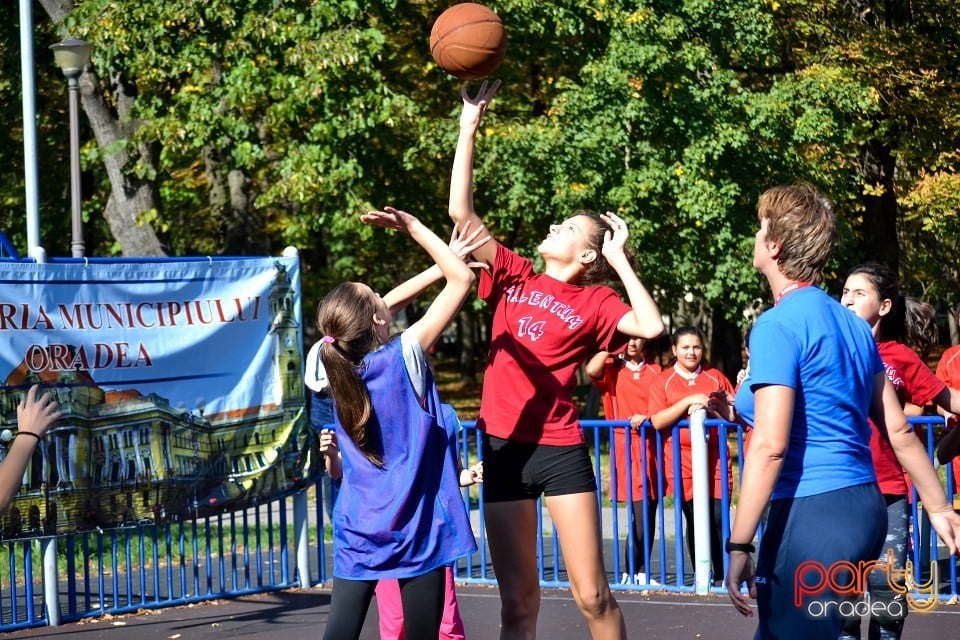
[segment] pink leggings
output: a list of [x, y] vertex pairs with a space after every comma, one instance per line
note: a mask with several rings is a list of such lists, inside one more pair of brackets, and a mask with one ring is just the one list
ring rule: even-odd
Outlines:
[[[403, 623], [403, 613], [399, 585], [396, 579], [380, 579], [375, 590], [378, 609], [380, 636], [381, 640], [404, 640]], [[444, 606], [440, 629], [439, 640], [465, 640], [465, 629], [458, 608], [452, 567], [448, 566], [445, 571]]]

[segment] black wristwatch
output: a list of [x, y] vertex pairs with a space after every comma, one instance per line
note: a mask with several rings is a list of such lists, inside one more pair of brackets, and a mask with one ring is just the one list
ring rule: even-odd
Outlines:
[[750, 554], [755, 552], [755, 546], [751, 543], [737, 543], [733, 542], [728, 538], [725, 544], [725, 552], [730, 553], [735, 551]]

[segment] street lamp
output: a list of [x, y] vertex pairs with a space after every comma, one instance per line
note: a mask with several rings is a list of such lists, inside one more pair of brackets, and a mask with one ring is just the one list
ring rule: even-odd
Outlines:
[[70, 131], [71, 197], [72, 231], [72, 257], [77, 258], [84, 257], [85, 247], [83, 237], [81, 206], [80, 173], [79, 140], [79, 87], [78, 80], [89, 60], [93, 47], [85, 41], [72, 37], [50, 46], [54, 54], [55, 62], [68, 80]]

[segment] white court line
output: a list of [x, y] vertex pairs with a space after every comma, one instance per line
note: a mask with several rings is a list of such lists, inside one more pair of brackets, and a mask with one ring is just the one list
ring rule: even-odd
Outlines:
[[[646, 599], [642, 596], [626, 597], [619, 593], [614, 595], [618, 603], [658, 605], [689, 607], [712, 607], [733, 609], [733, 605], [729, 601], [721, 600], [722, 596], [717, 596], [717, 602], [709, 602], [697, 600], [676, 600], [662, 601]], [[960, 615], [960, 608], [955, 605], [944, 606], [929, 612], [912, 612], [914, 616], [941, 615]], [[492, 598], [499, 599], [499, 594], [495, 593], [486, 594], [469, 591], [457, 591], [457, 599], [474, 598]], [[572, 601], [571, 596], [549, 595], [541, 596], [541, 600], [558, 601]]]

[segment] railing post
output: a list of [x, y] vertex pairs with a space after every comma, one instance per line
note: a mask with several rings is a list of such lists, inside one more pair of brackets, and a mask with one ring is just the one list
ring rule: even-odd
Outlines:
[[696, 557], [694, 564], [694, 580], [695, 590], [698, 595], [705, 595], [709, 593], [711, 560], [710, 533], [711, 524], [710, 517], [709, 479], [707, 453], [707, 438], [705, 425], [706, 411], [701, 407], [691, 415], [689, 421], [693, 475], [694, 546]]
[[306, 491], [300, 491], [293, 496], [293, 506], [295, 541], [298, 577], [301, 588], [307, 588], [311, 586], [309, 558], [308, 525], [308, 511]]
[[57, 568], [57, 539], [54, 535], [41, 539], [43, 566], [44, 599], [46, 610], [46, 617], [49, 626], [59, 626], [60, 622], [59, 591]]

